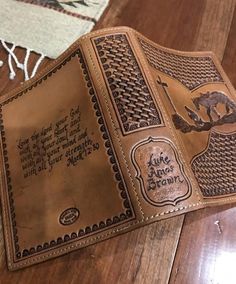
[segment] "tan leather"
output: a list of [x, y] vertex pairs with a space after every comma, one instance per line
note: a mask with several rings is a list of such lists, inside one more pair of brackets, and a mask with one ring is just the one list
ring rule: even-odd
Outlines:
[[235, 91], [214, 55], [210, 52], [194, 53], [180, 52], [164, 48], [150, 41], [135, 31], [124, 27], [101, 30], [88, 34], [77, 41], [61, 56], [33, 79], [1, 98], [1, 197], [7, 261], [10, 270], [14, 270], [55, 257], [144, 225], [148, 223], [207, 206], [232, 202], [236, 201], [236, 102]]

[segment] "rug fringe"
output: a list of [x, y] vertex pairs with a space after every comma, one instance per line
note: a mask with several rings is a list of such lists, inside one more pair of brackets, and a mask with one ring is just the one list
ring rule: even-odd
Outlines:
[[[24, 48], [26, 51], [23, 63], [19, 62], [18, 58], [14, 52], [16, 45], [13, 43], [6, 43], [6, 41], [0, 38], [0, 42], [5, 51], [8, 53], [8, 58], [9, 78], [11, 80], [13, 80], [16, 76], [15, 68], [18, 69], [22, 70], [24, 74], [24, 79], [25, 81], [30, 79], [30, 78], [34, 77], [39, 67], [43, 60], [46, 56], [43, 54], [39, 54], [40, 56], [36, 62], [31, 74], [29, 74], [28, 65], [28, 63], [32, 50], [28, 48]], [[1, 60], [0, 60], [0, 66], [1, 68], [4, 64], [5, 63]]]

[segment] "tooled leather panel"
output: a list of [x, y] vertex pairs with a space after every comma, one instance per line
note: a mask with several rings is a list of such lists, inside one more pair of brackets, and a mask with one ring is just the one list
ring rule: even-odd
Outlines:
[[236, 168], [236, 133], [226, 134], [212, 132], [210, 136], [207, 149], [192, 160], [191, 166], [197, 180], [203, 196], [207, 197], [211, 197], [224, 195], [229, 194], [236, 193], [236, 174], [235, 176]]
[[138, 39], [143, 50], [150, 65], [156, 69], [176, 79], [181, 82], [184, 86], [190, 90], [192, 90], [206, 83], [217, 82], [224, 82], [220, 74], [217, 70], [212, 59], [206, 56], [188, 56], [178, 55], [158, 48], [153, 46], [147, 42], [142, 39], [138, 38]]
[[[100, 107], [84, 58], [80, 49], [78, 49], [60, 64], [41, 79], [27, 89], [8, 99], [0, 105], [0, 128], [3, 144], [3, 156], [6, 169], [6, 174], [10, 209], [11, 211], [11, 218], [14, 242], [15, 255], [18, 260], [27, 258], [37, 253], [56, 248], [61, 245], [77, 240], [94, 233], [102, 231], [111, 227], [127, 221], [135, 217], [126, 184], [123, 178], [121, 170], [117, 161], [116, 155], [114, 151], [107, 127], [100, 109]], [[88, 90], [88, 94], [91, 98], [95, 113], [97, 117], [98, 127], [100, 128], [111, 166], [114, 173], [114, 178], [117, 183], [124, 210], [117, 216], [112, 216], [95, 224], [92, 224], [84, 228], [79, 228], [78, 231], [67, 234], [63, 236], [58, 236], [58, 238], [39, 244], [37, 246], [28, 248], [20, 247], [17, 226], [14, 201], [14, 195], [11, 180], [11, 174], [9, 170], [8, 155], [6, 140], [5, 135], [5, 130], [2, 112], [2, 107], [10, 103], [14, 100], [24, 95], [29, 91], [41, 84], [45, 80], [50, 77], [70, 61], [74, 56], [78, 56], [81, 67], [83, 69], [84, 77]], [[70, 208], [61, 213], [59, 222], [63, 225], [65, 225], [62, 218], [65, 213], [74, 211], [75, 218], [78, 218], [80, 213], [76, 208]]]
[[136, 59], [125, 34], [117, 34], [113, 35], [105, 36], [94, 39], [95, 47], [102, 67], [107, 81], [108, 86], [120, 124], [124, 134], [137, 130], [146, 128], [152, 126], [157, 126], [162, 124], [162, 121], [160, 113], [155, 104], [150, 91]]

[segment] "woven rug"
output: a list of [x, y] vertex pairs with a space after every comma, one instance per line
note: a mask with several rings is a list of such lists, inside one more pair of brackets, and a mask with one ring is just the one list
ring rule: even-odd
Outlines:
[[[61, 0], [0, 0], [0, 17], [1, 21], [0, 28], [0, 49], [4, 49], [8, 54], [8, 58], [9, 74], [10, 79], [14, 79], [16, 74], [16, 69], [21, 69], [25, 76], [25, 80], [34, 76], [39, 66], [45, 57], [54, 58], [58, 57], [64, 50], [82, 35], [90, 31], [101, 16], [108, 4], [109, 0], [83, 0], [77, 1]], [[39, 55], [34, 68], [29, 72], [27, 65], [32, 51], [38, 53]], [[20, 63], [14, 52], [16, 45], [25, 48], [25, 57]], [[0, 67], [5, 63], [0, 59]]]

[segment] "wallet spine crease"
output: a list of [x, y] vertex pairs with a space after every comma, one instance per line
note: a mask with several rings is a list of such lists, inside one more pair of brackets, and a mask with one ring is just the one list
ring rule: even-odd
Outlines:
[[[182, 162], [190, 180], [191, 184], [195, 191], [198, 198], [198, 202], [195, 204], [190, 205], [192, 206], [197, 206], [201, 205], [203, 200], [201, 198], [199, 192], [198, 186], [193, 175], [192, 171], [188, 169], [188, 166], [185, 160], [184, 155], [184, 154], [186, 155], [187, 154], [183, 143], [181, 139], [178, 140], [175, 133], [173, 124], [172, 123], [169, 119], [167, 113], [167, 112], [159, 94], [159, 90], [158, 89], [155, 85], [154, 83], [154, 79], [150, 71], [149, 66], [147, 60], [143, 55], [143, 51], [141, 49], [138, 41], [137, 38], [139, 36], [144, 37], [136, 31], [132, 31], [133, 39], [136, 43], [136, 45], [133, 52], [137, 52], [136, 47], [139, 51], [139, 54], [141, 54], [141, 56], [136, 55], [137, 61], [138, 59], [141, 63], [140, 65], [144, 68], [147, 75], [148, 80], [152, 90], [157, 90], [156, 91], [157, 95], [155, 97], [162, 111], [162, 114], [164, 118], [164, 122], [168, 128], [173, 142], [174, 142], [175, 148], [176, 146], [179, 151], [179, 155]], [[152, 92], [155, 93], [154, 91]]]

